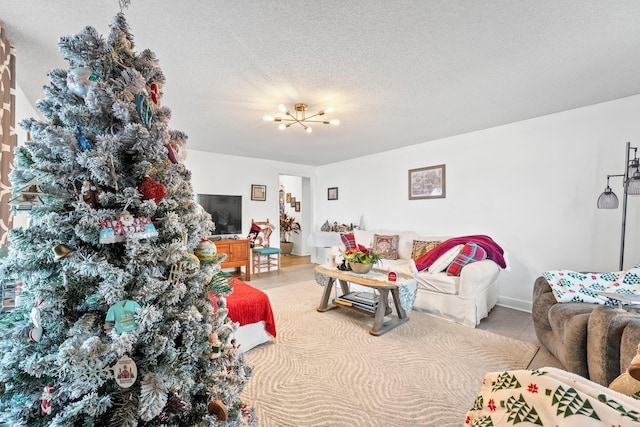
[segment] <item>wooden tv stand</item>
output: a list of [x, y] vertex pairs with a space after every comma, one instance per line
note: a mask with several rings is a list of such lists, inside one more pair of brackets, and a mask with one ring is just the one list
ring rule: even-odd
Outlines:
[[220, 240], [213, 240], [216, 246], [218, 255], [223, 253], [227, 254], [227, 258], [219, 265], [223, 269], [234, 268], [235, 272], [234, 277], [242, 277], [242, 272], [241, 267], [245, 267], [245, 281], [250, 281], [251, 277], [250, 264], [250, 243], [248, 239], [224, 239]]

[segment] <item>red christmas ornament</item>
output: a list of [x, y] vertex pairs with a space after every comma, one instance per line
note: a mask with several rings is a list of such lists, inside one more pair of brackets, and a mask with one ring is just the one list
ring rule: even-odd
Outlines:
[[157, 205], [165, 197], [167, 193], [167, 189], [163, 184], [159, 183], [148, 176], [146, 176], [143, 181], [138, 187], [139, 192], [142, 194], [144, 200], [154, 199]]
[[158, 93], [159, 91], [157, 83], [156, 84], [155, 82], [150, 85], [150, 94], [152, 101], [156, 104], [158, 104]]

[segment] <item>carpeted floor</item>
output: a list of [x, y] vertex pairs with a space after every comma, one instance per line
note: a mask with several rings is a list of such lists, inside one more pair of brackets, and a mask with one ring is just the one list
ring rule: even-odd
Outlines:
[[342, 307], [323, 313], [315, 311], [323, 289], [312, 281], [266, 290], [274, 312], [277, 329], [277, 340], [257, 347], [245, 354], [246, 361], [254, 367], [254, 373], [243, 393], [243, 399], [255, 408], [261, 427], [287, 426], [463, 426], [465, 415], [480, 390], [483, 377], [487, 372], [526, 368], [538, 349], [536, 345], [460, 325], [422, 313], [409, 311], [410, 321], [377, 338], [368, 333], [373, 319]]

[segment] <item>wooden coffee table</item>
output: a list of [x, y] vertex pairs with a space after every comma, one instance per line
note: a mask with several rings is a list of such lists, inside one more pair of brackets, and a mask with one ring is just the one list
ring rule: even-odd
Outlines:
[[[400, 303], [398, 283], [386, 280], [387, 271], [372, 270], [371, 274], [361, 275], [354, 273], [341, 271], [336, 268], [331, 268], [327, 266], [318, 265], [314, 268], [316, 272], [329, 277], [329, 281], [324, 290], [320, 304], [316, 310], [320, 312], [328, 311], [337, 307], [343, 307], [352, 309], [364, 314], [371, 315], [369, 311], [363, 310], [357, 307], [351, 306], [351, 307], [335, 303], [329, 304], [330, 294], [337, 279], [344, 294], [350, 293], [349, 282], [371, 288], [379, 292], [379, 300], [375, 311], [373, 325], [369, 332], [371, 335], [378, 336], [383, 334], [409, 320], [408, 316]], [[389, 298], [389, 293], [391, 293], [396, 311], [396, 315], [391, 319], [385, 321], [385, 315], [389, 314], [388, 308]], [[398, 274], [400, 280], [404, 275]], [[376, 275], [372, 278], [372, 273]]]

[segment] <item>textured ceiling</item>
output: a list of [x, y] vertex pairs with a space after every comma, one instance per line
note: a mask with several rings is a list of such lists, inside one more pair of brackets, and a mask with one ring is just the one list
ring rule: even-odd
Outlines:
[[[314, 165], [324, 164], [571, 109], [640, 93], [640, 0], [580, 0], [489, 0], [407, 1], [369, 0], [281, 1], [133, 0], [125, 12], [139, 52], [148, 47], [156, 53], [166, 78], [163, 103], [172, 110], [171, 127], [188, 133], [190, 149]], [[106, 37], [112, 17], [121, 10], [117, 0], [94, 2], [74, 0], [0, 0], [0, 17], [18, 53], [18, 83], [32, 102], [42, 97], [49, 69], [68, 66], [57, 50], [58, 37], [79, 32], [85, 25], [93, 26]], [[329, 116], [342, 120], [339, 127], [316, 125], [310, 135], [297, 126], [280, 132], [275, 124], [262, 121], [263, 114], [276, 115], [280, 102], [292, 108], [296, 102], [306, 102], [312, 112], [332, 105], [337, 110]]]

